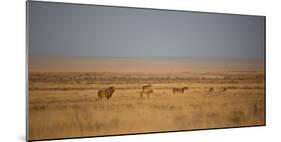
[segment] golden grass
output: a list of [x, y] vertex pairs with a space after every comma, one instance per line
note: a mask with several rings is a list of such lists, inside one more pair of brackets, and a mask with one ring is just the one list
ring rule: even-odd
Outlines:
[[[118, 134], [138, 133], [164, 131], [186, 130], [227, 127], [232, 127], [256, 125], [264, 125], [264, 101], [265, 97], [264, 90], [264, 75], [263, 71], [238, 71], [233, 72], [193, 73], [164, 74], [124, 73], [63, 72], [30, 72], [29, 85], [29, 137], [31, 140], [38, 139], [47, 139], [88, 136], [94, 136]], [[98, 89], [110, 86], [115, 86], [116, 90], [111, 99], [107, 100], [97, 101], [97, 93]], [[154, 92], [149, 99], [140, 99], [139, 94], [141, 90], [141, 86], [148, 83], [152, 83]], [[172, 94], [172, 87], [183, 87], [185, 86], [190, 88], [182, 94]], [[219, 88], [226, 87], [228, 91], [222, 92], [218, 91], [212, 92], [208, 91], [210, 87]]]

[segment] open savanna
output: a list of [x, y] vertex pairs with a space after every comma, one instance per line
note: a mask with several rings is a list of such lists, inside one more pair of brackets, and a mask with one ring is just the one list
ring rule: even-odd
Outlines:
[[[28, 107], [29, 137], [31, 140], [42, 139], [50, 139], [70, 137], [96, 136], [122, 134], [185, 130], [243, 126], [260, 125], [265, 125], [265, 115], [264, 101], [265, 97], [264, 90], [264, 72], [262, 69], [246, 70], [241, 69], [239, 70], [198, 71], [176, 72], [164, 73], [160, 71], [156, 71], [148, 73], [144, 72], [111, 72], [68, 71], [68, 70], [53, 71], [29, 70], [29, 92], [28, 99], [29, 103]], [[112, 97], [108, 100], [104, 99], [98, 102], [97, 95], [98, 89], [114, 86], [115, 90]], [[139, 95], [143, 85], [152, 84], [153, 94], [148, 98], [141, 99]], [[174, 94], [172, 90], [175, 87], [189, 87], [184, 93]], [[227, 90], [222, 92], [220, 88], [226, 88]], [[210, 88], [214, 88], [214, 91], [210, 92]]]
[[[72, 137], [94, 136], [169, 131], [202, 129], [213, 128], [246, 126], [261, 125], [265, 124], [265, 111], [264, 104], [265, 96], [263, 63], [251, 60], [215, 60], [172, 58], [109, 58], [87, 57], [29, 56], [29, 82], [28, 109], [29, 139], [33, 140], [40, 139], [50, 139]], [[115, 91], [109, 100], [103, 99], [98, 101], [98, 90], [114, 86]], [[140, 98], [140, 93], [143, 86], [151, 83], [153, 91], [149, 98]], [[189, 87], [183, 93], [173, 94], [173, 88]]]

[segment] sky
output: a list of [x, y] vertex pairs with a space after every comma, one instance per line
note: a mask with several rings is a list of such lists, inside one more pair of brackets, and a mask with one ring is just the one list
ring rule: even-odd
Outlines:
[[221, 14], [190, 12], [158, 10], [97, 6], [49, 3], [47, 2], [38, 2], [32, 1], [29, 6], [29, 55], [83, 56], [102, 57], [130, 57], [134, 58], [138, 57], [143, 58], [155, 57], [174, 58], [218, 58], [245, 59], [264, 60], [264, 22], [265, 18], [260, 16], [248, 16]]

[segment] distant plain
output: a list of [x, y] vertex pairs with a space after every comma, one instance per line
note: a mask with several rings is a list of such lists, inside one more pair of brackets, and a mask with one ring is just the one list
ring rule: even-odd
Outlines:
[[[247, 60], [221, 60], [170, 58], [148, 58], [144, 59], [138, 58], [124, 58], [62, 57], [33, 57], [29, 56], [29, 137], [31, 140], [42, 139], [50, 139], [70, 137], [94, 136], [169, 131], [202, 129], [228, 127], [233, 127], [257, 125], [265, 125], [264, 112], [265, 114], [264, 101], [265, 97], [264, 90], [264, 67], [262, 62]], [[116, 89], [112, 96], [109, 100], [103, 99], [98, 101], [97, 96], [98, 90], [109, 87], [113, 85]], [[148, 98], [140, 98], [141, 87], [151, 83], [153, 90], [153, 94]], [[182, 93], [174, 93], [172, 88], [181, 88], [187, 87], [189, 88]], [[222, 91], [223, 87], [227, 90]]]

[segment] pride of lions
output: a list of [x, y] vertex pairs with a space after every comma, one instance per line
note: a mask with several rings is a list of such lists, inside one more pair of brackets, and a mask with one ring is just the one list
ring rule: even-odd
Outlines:
[[[98, 96], [97, 100], [103, 100], [101, 99], [106, 98], [108, 100], [110, 99], [115, 91], [115, 87], [112, 86], [110, 87], [99, 90], [98, 91]], [[144, 97], [145, 94], [147, 99], [148, 98], [149, 100], [150, 94], [153, 94], [153, 89], [151, 84], [147, 84], [147, 85], [142, 86], [140, 93], [140, 98], [143, 99]], [[181, 88], [172, 88], [173, 95], [174, 94], [182, 94], [185, 92], [183, 91], [190, 89], [187, 87], [183, 87]], [[220, 88], [216, 88], [210, 87], [208, 91], [209, 93], [214, 92], [223, 92], [227, 91], [227, 88], [225, 87]]]

